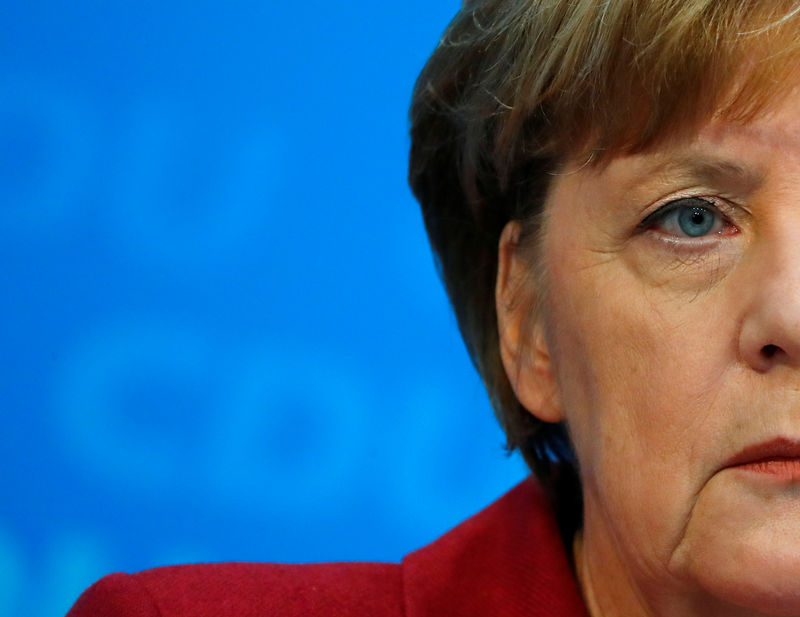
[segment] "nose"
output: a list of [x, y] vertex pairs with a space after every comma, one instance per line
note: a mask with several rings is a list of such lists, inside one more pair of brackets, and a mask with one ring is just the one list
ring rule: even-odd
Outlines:
[[747, 308], [741, 325], [739, 346], [742, 359], [758, 372], [766, 372], [778, 365], [800, 366], [800, 231], [784, 228], [785, 233], [765, 243], [759, 255], [755, 256], [747, 275], [748, 281], [743, 281], [742, 295], [747, 299]]

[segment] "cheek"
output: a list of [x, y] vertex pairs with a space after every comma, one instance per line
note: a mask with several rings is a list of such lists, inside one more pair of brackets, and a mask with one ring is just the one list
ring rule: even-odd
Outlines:
[[718, 438], [721, 419], [714, 410], [726, 393], [722, 385], [730, 364], [732, 331], [724, 309], [725, 290], [718, 286], [703, 294], [694, 294], [688, 299], [668, 286], [653, 286], [615, 256], [591, 265], [566, 255], [553, 261], [546, 313], [546, 331], [556, 378], [581, 469], [587, 501], [596, 501], [600, 509], [630, 533], [661, 537], [664, 544], [652, 548], [665, 559], [671, 543], [675, 541], [709, 465], [709, 441]]
[[722, 315], [719, 289], [689, 302], [652, 289], [610, 264], [593, 269], [589, 276], [560, 276], [561, 284], [553, 284], [547, 307], [547, 336], [566, 413], [572, 415], [575, 425], [587, 425], [606, 434], [619, 427], [630, 437], [652, 446], [665, 440], [658, 430], [691, 430], [694, 425], [709, 419], [708, 407], [716, 397], [729, 365], [733, 337], [729, 320]]

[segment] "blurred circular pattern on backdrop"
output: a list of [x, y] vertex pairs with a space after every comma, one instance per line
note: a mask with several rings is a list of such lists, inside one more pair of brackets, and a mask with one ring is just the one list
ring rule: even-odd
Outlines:
[[1, 337], [3, 344], [0, 499], [0, 614], [39, 617], [63, 614], [81, 590], [102, 574], [183, 561], [255, 560], [296, 562], [346, 559], [397, 560], [489, 502], [526, 474], [520, 459], [504, 457], [500, 431], [466, 355], [432, 263], [418, 209], [405, 184], [407, 107], [413, 80], [459, 2], [245, 2], [53, 2], [11, 0], [2, 8], [7, 27], [0, 56], [0, 241]]

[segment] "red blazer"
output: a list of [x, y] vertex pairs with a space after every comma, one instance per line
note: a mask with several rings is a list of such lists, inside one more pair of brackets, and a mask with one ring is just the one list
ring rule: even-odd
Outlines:
[[524, 481], [487, 508], [428, 545], [406, 556], [400, 564], [378, 563], [344, 563], [297, 565], [254, 563], [228, 563], [161, 567], [131, 575], [119, 573], [108, 575], [84, 592], [66, 617], [530, 617], [588, 617], [578, 591], [551, 511], [540, 488], [532, 481]]

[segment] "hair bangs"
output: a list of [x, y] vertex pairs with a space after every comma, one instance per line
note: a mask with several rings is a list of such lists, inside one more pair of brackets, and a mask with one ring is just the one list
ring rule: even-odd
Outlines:
[[495, 144], [495, 161], [502, 177], [511, 169], [517, 156], [544, 156], [556, 161], [582, 156], [597, 164], [616, 154], [639, 152], [673, 139], [687, 138], [713, 116], [745, 123], [791, 91], [798, 79], [800, 9], [792, 3], [776, 2], [765, 7], [762, 3], [729, 3], [710, 0], [691, 2], [671, 0], [615, 3], [581, 0], [561, 5], [563, 13], [551, 16], [556, 30], [546, 49], [539, 38], [525, 39], [523, 19], [516, 25], [524, 48], [519, 50], [519, 78], [509, 82], [496, 98], [504, 102], [503, 119]]

